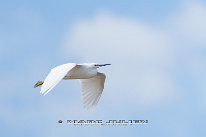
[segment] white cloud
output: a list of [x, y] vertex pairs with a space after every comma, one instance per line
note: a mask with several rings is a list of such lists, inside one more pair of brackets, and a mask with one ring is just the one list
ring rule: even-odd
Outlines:
[[106, 90], [104, 94], [104, 100], [108, 100], [117, 106], [121, 102], [126, 99], [126, 103], [140, 107], [150, 106], [162, 103], [162, 102], [173, 98], [176, 90], [173, 82], [171, 79], [171, 72], [173, 65], [173, 48], [171, 39], [162, 31], [139, 21], [102, 13], [97, 15], [94, 19], [88, 20], [81, 20], [74, 25], [68, 35], [66, 42], [66, 52], [75, 56], [82, 58], [82, 62], [89, 62], [112, 63], [112, 66], [105, 70], [111, 70], [107, 72], [108, 76]]
[[190, 2], [189, 3], [185, 3], [181, 11], [176, 13], [171, 17], [168, 18], [166, 26], [169, 31], [173, 36], [175, 38], [180, 42], [184, 43], [188, 45], [194, 45], [196, 46], [206, 43], [205, 35], [206, 36], [206, 12], [206, 8], [205, 4], [201, 3], [198, 3]]
[[[163, 23], [158, 26], [153, 26], [141, 21], [125, 17], [118, 16], [107, 13], [102, 13], [98, 14], [93, 18], [86, 20], [79, 20], [73, 25], [66, 37], [65, 52], [68, 55], [80, 57], [82, 62], [89, 62], [112, 63], [112, 66], [104, 69], [107, 74], [107, 83], [104, 95], [104, 100], [108, 100], [114, 104], [112, 105], [119, 105], [121, 101], [127, 100], [126, 103], [133, 106], [143, 107], [158, 106], [158, 105], [168, 103], [172, 100], [175, 102], [178, 97], [179, 84], [175, 83], [173, 76], [174, 72], [179, 68], [178, 64], [179, 60], [178, 57], [182, 57], [189, 63], [184, 67], [188, 67], [189, 73], [197, 72], [199, 71], [198, 67], [190, 66], [190, 52], [196, 51], [197, 53], [191, 55], [197, 56], [198, 51], [205, 47], [206, 41], [205, 37], [206, 35], [206, 9], [205, 5], [198, 3], [186, 3], [181, 10], [169, 16]], [[201, 47], [199, 49], [195, 48], [199, 46]]]
[[118, 58], [123, 55], [134, 55], [138, 57], [142, 57], [148, 61], [152, 59], [157, 62], [165, 60], [163, 57], [167, 59], [169, 58], [170, 54], [169, 38], [160, 31], [156, 29], [138, 21], [125, 18], [123, 18], [102, 13], [97, 15], [98, 16], [91, 20], [82, 20], [76, 23], [69, 34], [67, 41], [67, 51], [79, 51], [75, 54], [80, 54], [84, 58], [94, 60], [94, 59], [99, 60], [102, 56], [109, 55], [116, 55], [112, 58]]

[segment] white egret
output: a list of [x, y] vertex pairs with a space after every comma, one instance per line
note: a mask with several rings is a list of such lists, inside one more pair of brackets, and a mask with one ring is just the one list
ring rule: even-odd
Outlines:
[[98, 102], [104, 88], [104, 84], [105, 80], [106, 77], [104, 73], [99, 73], [97, 69], [98, 68], [103, 66], [110, 65], [111, 64], [104, 64], [88, 63], [78, 64], [72, 63], [68, 63], [56, 67], [52, 69], [46, 78], [45, 81], [38, 81], [35, 85], [34, 87], [38, 87], [38, 86], [42, 85], [40, 93], [44, 95], [45, 95], [51, 91], [61, 80], [76, 79], [80, 79], [81, 85], [81, 91], [82, 101], [84, 108], [94, 108]]

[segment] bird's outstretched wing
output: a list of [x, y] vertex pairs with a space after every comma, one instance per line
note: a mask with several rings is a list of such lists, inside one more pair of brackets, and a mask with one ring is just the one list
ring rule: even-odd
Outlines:
[[67, 63], [69, 64], [64, 64], [56, 67], [52, 69], [46, 78], [41, 88], [40, 94], [41, 93], [45, 95], [55, 87], [65, 76], [68, 72], [76, 66], [76, 64], [74, 63]]
[[88, 108], [87, 109], [91, 108], [95, 108], [95, 107], [99, 100], [101, 95], [104, 88], [104, 84], [105, 80], [106, 77], [104, 73], [99, 73], [98, 71], [97, 75], [89, 79], [83, 79], [79, 80], [81, 81], [81, 86], [82, 90], [81, 95], [82, 93], [82, 100], [84, 108]]

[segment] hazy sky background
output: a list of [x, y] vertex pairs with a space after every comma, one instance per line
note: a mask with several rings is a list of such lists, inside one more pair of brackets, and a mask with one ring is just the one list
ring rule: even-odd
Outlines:
[[[195, 137], [206, 136], [205, 130], [206, 124], [206, 39], [206, 1], [196, 0], [175, 0], [171, 1], [159, 0], [148, 0], [144, 1], [134, 0], [107, 0], [101, 1], [90, 0], [86, 1], [80, 0], [68, 0], [48, 1], [32, 0], [28, 1], [20, 0], [16, 1], [12, 0], [0, 1], [0, 57], [1, 71], [0, 84], [1, 88], [0, 97], [0, 136], [13, 136], [17, 137], [28, 136], [32, 137], [81, 136], [99, 137], [108, 136], [134, 136], [149, 137], [153, 136], [164, 137]], [[78, 80], [63, 81], [58, 85], [45, 97], [39, 93], [40, 88], [33, 89], [33, 85], [39, 80], [44, 80], [52, 67], [70, 62], [80, 63], [85, 62], [111, 63], [111, 66], [100, 68], [99, 71], [106, 73], [107, 77], [103, 94], [95, 110], [91, 112], [83, 109], [81, 102], [80, 85]], [[56, 123], [60, 119], [65, 121], [69, 119], [100, 119], [104, 120], [115, 119], [148, 119], [150, 124], [124, 127], [97, 127], [93, 126], [87, 127], [75, 127], [65, 124]]]

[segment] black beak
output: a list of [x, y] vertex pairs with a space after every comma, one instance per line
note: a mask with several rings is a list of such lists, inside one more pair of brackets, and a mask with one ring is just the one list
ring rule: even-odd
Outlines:
[[95, 64], [94, 66], [102, 67], [103, 66], [112, 65], [110, 64]]

